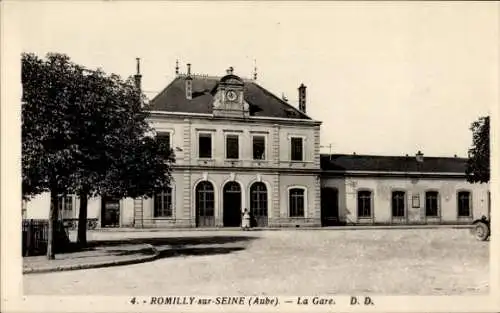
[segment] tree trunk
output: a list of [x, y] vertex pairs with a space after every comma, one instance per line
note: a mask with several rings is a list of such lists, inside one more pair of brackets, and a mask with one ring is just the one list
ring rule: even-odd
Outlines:
[[77, 244], [80, 246], [86, 246], [87, 242], [87, 235], [86, 237], [87, 229], [87, 223], [88, 201], [88, 189], [84, 188], [81, 193], [80, 196], [80, 201], [79, 216], [78, 225]]
[[57, 226], [59, 212], [58, 211], [58, 196], [56, 190], [51, 190], [51, 203], [49, 211], [48, 222], [47, 246], [47, 257], [50, 261], [55, 259], [55, 249]]

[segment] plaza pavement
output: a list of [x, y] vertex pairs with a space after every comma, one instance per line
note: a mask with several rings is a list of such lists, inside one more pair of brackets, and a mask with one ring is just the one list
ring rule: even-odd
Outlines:
[[146, 262], [156, 259], [159, 255], [158, 251], [152, 245], [143, 243], [114, 245], [110, 244], [99, 244], [102, 243], [98, 241], [89, 243], [89, 246], [84, 249], [77, 249], [56, 254], [54, 260], [48, 260], [46, 255], [33, 256], [23, 257], [23, 274], [31, 274], [71, 270], [76, 270], [105, 267], [110, 266], [119, 266]]
[[194, 231], [89, 232], [89, 239], [118, 244], [140, 243], [154, 245], [160, 252], [160, 258], [154, 261], [140, 264], [94, 269], [41, 274], [23, 275], [25, 294], [92, 295], [191, 295], [264, 295], [367, 294], [436, 295], [487, 294], [489, 289], [489, 242], [477, 242], [467, 229], [439, 229], [377, 229], [322, 231], [310, 230], [252, 231]]

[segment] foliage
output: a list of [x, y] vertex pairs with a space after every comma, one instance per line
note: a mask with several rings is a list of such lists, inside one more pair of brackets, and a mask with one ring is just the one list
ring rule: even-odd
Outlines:
[[82, 68], [71, 63], [67, 57], [59, 55], [49, 54], [46, 61], [41, 60], [32, 54], [22, 54], [22, 83], [23, 87], [22, 100], [22, 163], [23, 195], [27, 197], [52, 190], [62, 195], [73, 192], [71, 185], [72, 177], [76, 167], [76, 157], [80, 153], [75, 137], [77, 130], [73, 126], [77, 117], [74, 113], [75, 103], [81, 102], [81, 96], [77, 91], [76, 85], [80, 82]]
[[[87, 197], [105, 194], [122, 197], [149, 196], [170, 184], [170, 166], [174, 157], [172, 151], [156, 137], [147, 137], [153, 131], [147, 122], [148, 113], [143, 110], [144, 98], [131, 79], [124, 81], [117, 75], [107, 75], [100, 70], [91, 71], [73, 63], [64, 54], [48, 54], [44, 61], [33, 54], [22, 54], [22, 81], [23, 87], [22, 110], [22, 153], [23, 197], [28, 197], [50, 190], [52, 201], [50, 219], [57, 219], [57, 214], [51, 214], [59, 195], [78, 194], [84, 205], [80, 208], [80, 218], [86, 219], [87, 209]], [[79, 230], [79, 238], [84, 236], [86, 229]], [[78, 223], [83, 226], [87, 223]]]
[[472, 123], [470, 129], [473, 134], [473, 142], [472, 146], [469, 150], [469, 156], [466, 169], [467, 181], [473, 183], [488, 183], [490, 179], [490, 119], [488, 115], [487, 117], [482, 117]]

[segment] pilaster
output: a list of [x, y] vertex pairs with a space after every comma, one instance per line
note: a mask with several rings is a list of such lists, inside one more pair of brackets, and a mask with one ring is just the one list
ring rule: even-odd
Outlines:
[[[184, 187], [182, 192], [183, 202], [183, 219], [189, 219], [192, 226], [195, 227], [195, 223], [196, 223], [192, 208], [192, 197], [193, 189], [191, 175], [191, 170], [183, 170], [183, 185]], [[186, 164], [191, 164], [192, 156], [192, 142], [191, 119], [184, 119], [183, 138], [184, 162]]]
[[134, 227], [137, 228], [142, 228], [144, 227], [143, 214], [143, 199], [141, 198], [135, 198], [134, 201]]
[[271, 215], [272, 219], [270, 220], [274, 220], [277, 219], [281, 217], [280, 210], [281, 210], [280, 205], [280, 177], [278, 173], [273, 176], [272, 183], [272, 211]]
[[320, 168], [320, 128], [319, 126], [315, 126], [314, 129], [314, 158], [313, 156], [314, 167], [319, 168]]
[[271, 156], [272, 154], [272, 164], [277, 167], [279, 167], [279, 163], [280, 157], [279, 153], [280, 149], [280, 127], [278, 124], [274, 124], [272, 130], [271, 151], [272, 151]]

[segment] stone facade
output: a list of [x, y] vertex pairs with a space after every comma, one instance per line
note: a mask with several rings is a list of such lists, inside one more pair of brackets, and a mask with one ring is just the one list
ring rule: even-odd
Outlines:
[[[143, 201], [143, 211], [135, 215], [142, 218], [142, 223], [136, 221], [136, 225], [147, 227], [196, 227], [196, 186], [203, 181], [209, 181], [214, 187], [214, 209], [215, 227], [224, 227], [224, 186], [231, 181], [238, 183], [241, 191], [241, 197], [238, 209], [251, 208], [251, 186], [257, 182], [263, 183], [266, 188], [267, 218], [267, 226], [297, 225], [302, 226], [320, 226], [319, 198], [319, 173], [320, 169], [319, 154], [319, 122], [255, 118], [248, 118], [244, 120], [185, 114], [180, 115], [162, 114], [157, 113], [152, 116], [151, 123], [159, 135], [169, 134], [172, 147], [176, 154], [176, 162], [174, 166], [172, 190], [173, 213], [171, 217], [153, 217], [154, 202], [151, 198]], [[288, 190], [292, 187], [303, 188], [305, 204], [303, 217], [290, 217], [288, 213]], [[200, 158], [198, 141], [200, 134], [211, 133], [212, 143], [212, 158]], [[239, 159], [227, 159], [225, 138], [229, 134], [239, 136]], [[303, 138], [303, 161], [290, 161], [290, 138]], [[254, 160], [252, 150], [252, 138], [255, 134], [265, 138], [265, 146], [264, 159]]]
[[[249, 209], [259, 227], [296, 227], [329, 226], [348, 224], [451, 224], [470, 223], [474, 220], [489, 215], [489, 184], [468, 184], [465, 180], [465, 160], [456, 158], [429, 158], [419, 154], [415, 157], [320, 155], [320, 122], [306, 116], [306, 86], [299, 86], [299, 110], [258, 85], [254, 80], [244, 80], [235, 75], [231, 68], [224, 77], [190, 75], [190, 66], [187, 74], [179, 76], [152, 100], [148, 109], [151, 114], [149, 121], [158, 135], [167, 138], [175, 154], [176, 161], [173, 167], [171, 188], [163, 194], [147, 199], [90, 199], [88, 217], [98, 219], [98, 226], [112, 226], [146, 228], [179, 228], [239, 226], [242, 210]], [[41, 194], [24, 205], [26, 218], [47, 218], [50, 201], [50, 194]], [[68, 200], [70, 211], [63, 216], [78, 218], [79, 202], [75, 196]], [[256, 149], [256, 138], [261, 143]]]
[[[327, 192], [338, 192], [338, 200], [339, 218], [343, 224], [452, 224], [470, 224], [474, 220], [479, 219], [483, 216], [489, 216], [489, 184], [468, 184], [465, 179], [444, 177], [438, 178], [432, 178], [382, 177], [352, 177], [323, 177], [321, 181], [321, 188]], [[405, 214], [403, 218], [393, 218], [392, 213], [392, 196], [395, 191], [404, 192], [404, 206]], [[369, 191], [371, 195], [371, 215], [366, 217], [359, 216], [359, 202], [358, 198], [361, 191]], [[462, 191], [470, 192], [470, 214], [466, 216], [458, 216], [459, 200], [457, 194]], [[429, 191], [437, 193], [437, 214], [426, 214], [426, 195]]]

